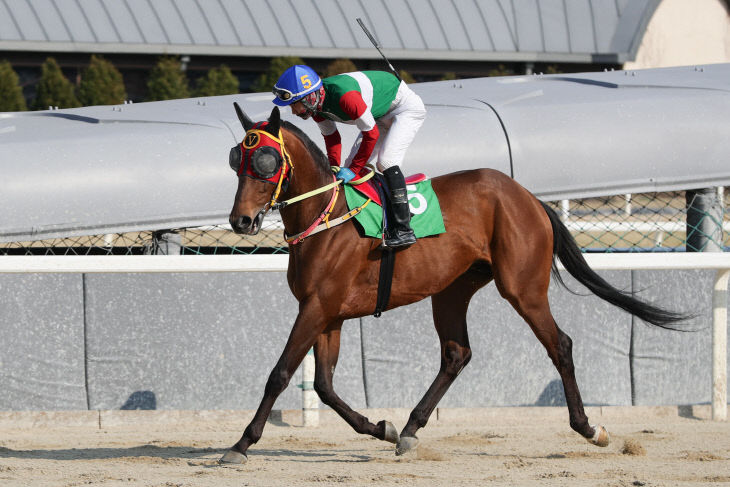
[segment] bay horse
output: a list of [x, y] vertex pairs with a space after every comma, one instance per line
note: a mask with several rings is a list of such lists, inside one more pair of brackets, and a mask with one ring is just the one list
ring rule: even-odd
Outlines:
[[[260, 405], [239, 441], [221, 457], [221, 463], [245, 463], [248, 448], [259, 440], [272, 407], [310, 348], [314, 346], [315, 366], [314, 388], [323, 402], [334, 410], [357, 432], [396, 444], [396, 455], [417, 448], [416, 432], [425, 426], [434, 408], [471, 357], [466, 318], [469, 301], [478, 290], [493, 280], [501, 296], [508, 300], [542, 343], [562, 379], [571, 428], [597, 446], [608, 446], [610, 436], [603, 426], [589, 424], [575, 377], [571, 339], [556, 324], [547, 301], [551, 270], [563, 286], [554, 261], [558, 258], [570, 274], [597, 296], [656, 326], [668, 328], [685, 317], [641, 301], [613, 287], [588, 266], [574, 240], [555, 212], [511, 178], [497, 170], [481, 169], [442, 175], [431, 180], [442, 210], [446, 233], [421, 239], [408, 248], [397, 250], [388, 310], [431, 297], [434, 323], [440, 341], [441, 361], [439, 372], [399, 434], [389, 421], [374, 423], [348, 406], [334, 391], [332, 381], [338, 358], [342, 321], [372, 314], [375, 306], [381, 253], [380, 239], [362, 238], [352, 221], [290, 243], [287, 279], [291, 291], [299, 303], [299, 311], [282, 354], [268, 378]], [[344, 196], [335, 201], [334, 194], [339, 190], [326, 156], [299, 128], [281, 119], [278, 107], [274, 108], [267, 122], [256, 124], [234, 103], [246, 135], [243, 142], [231, 150], [231, 166], [238, 171], [238, 186], [229, 220], [235, 233], [256, 234], [267, 209], [278, 204], [287, 236], [302, 236], [327, 214], [344, 216], [348, 211]], [[279, 203], [278, 198], [291, 199], [318, 189], [322, 192], [293, 203]], [[260, 157], [251, 154], [263, 139], [270, 141]]]

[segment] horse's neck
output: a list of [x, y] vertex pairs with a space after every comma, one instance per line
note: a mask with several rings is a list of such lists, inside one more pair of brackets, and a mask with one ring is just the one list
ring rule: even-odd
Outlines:
[[[289, 187], [283, 199], [284, 200], [302, 195], [326, 186], [334, 182], [333, 176], [322, 169], [308, 152], [304, 150], [303, 157], [295, 158], [294, 168]], [[321, 214], [332, 198], [334, 189], [330, 189], [281, 209], [282, 218], [287, 234], [295, 234], [306, 230]], [[344, 192], [340, 191], [338, 199], [338, 206], [342, 203], [340, 199], [344, 200]], [[340, 215], [332, 215], [335, 217]]]

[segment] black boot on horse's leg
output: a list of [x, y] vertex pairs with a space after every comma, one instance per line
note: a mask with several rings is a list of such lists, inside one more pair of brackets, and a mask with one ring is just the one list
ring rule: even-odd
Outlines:
[[389, 197], [392, 208], [393, 218], [393, 222], [390, 228], [386, 230], [385, 246], [390, 247], [400, 247], [412, 245], [417, 241], [414, 233], [410, 226], [410, 209], [408, 201], [406, 188], [405, 179], [398, 166], [394, 166], [387, 169], [383, 172], [389, 191]]

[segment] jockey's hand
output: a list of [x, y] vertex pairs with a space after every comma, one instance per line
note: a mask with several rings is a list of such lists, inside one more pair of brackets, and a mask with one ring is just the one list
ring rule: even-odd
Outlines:
[[349, 182], [357, 176], [351, 169], [345, 167], [341, 167], [336, 175], [336, 180], [342, 180], [344, 184]]

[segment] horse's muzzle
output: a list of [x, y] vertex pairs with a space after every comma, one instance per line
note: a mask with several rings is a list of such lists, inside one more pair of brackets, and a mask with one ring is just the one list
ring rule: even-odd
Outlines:
[[234, 232], [238, 234], [255, 235], [259, 232], [264, 216], [264, 212], [259, 212], [253, 219], [246, 215], [235, 218], [232, 215], [229, 219], [230, 224]]

